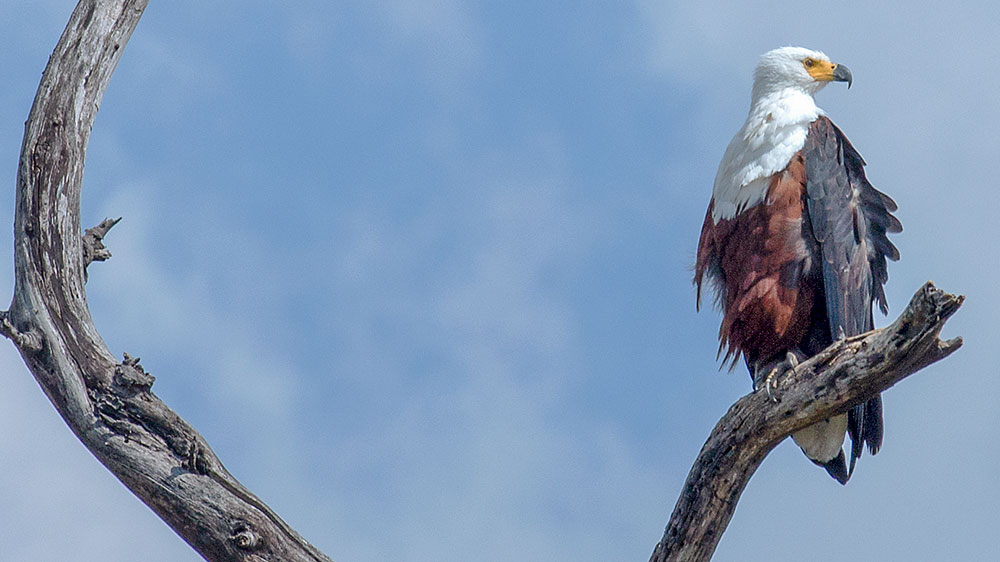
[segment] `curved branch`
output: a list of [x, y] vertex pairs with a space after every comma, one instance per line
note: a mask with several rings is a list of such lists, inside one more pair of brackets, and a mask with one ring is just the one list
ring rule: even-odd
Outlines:
[[16, 344], [26, 364], [62, 417], [92, 454], [208, 561], [258, 560], [330, 561], [228, 473], [200, 434], [149, 391], [154, 380], [134, 358], [116, 361], [95, 328], [85, 299], [85, 267], [92, 261], [109, 257], [100, 240], [116, 221], [105, 221], [81, 237], [80, 200], [85, 152], [97, 108], [124, 47], [149, 0], [80, 0], [46, 67], [26, 127], [18, 169], [15, 227], [15, 290], [10, 310], [0, 316], [0, 331]]
[[662, 539], [653, 552], [649, 562], [700, 562], [709, 560], [733, 514], [738, 500], [748, 481], [768, 453], [792, 432], [843, 412], [928, 365], [950, 355], [962, 345], [961, 337], [942, 342], [938, 336], [948, 318], [958, 310], [965, 298], [940, 291], [928, 282], [918, 291], [900, 317], [890, 326], [837, 342], [780, 379], [777, 402], [770, 401], [764, 393], [750, 394], [739, 399], [719, 421], [701, 451], [686, 481]]
[[[48, 63], [28, 120], [18, 170], [15, 227], [15, 290], [10, 309], [0, 314], [0, 332], [13, 341], [37, 381], [78, 438], [113, 473], [208, 561], [240, 560], [330, 561], [228, 473], [199, 433], [150, 392], [154, 379], [127, 353], [121, 363], [110, 353], [94, 326], [85, 299], [86, 265], [111, 256], [100, 241], [116, 221], [106, 220], [82, 237], [79, 208], [85, 151], [97, 109], [123, 48], [149, 0], [81, 0]], [[961, 306], [962, 298], [939, 291], [928, 283], [919, 291], [899, 319], [889, 327], [838, 342], [780, 380], [780, 402], [774, 404], [761, 394], [742, 397], [718, 423], [693, 466], [663, 537], [650, 561], [709, 560], [748, 480], [770, 450], [794, 431], [841, 412], [961, 347], [960, 338], [944, 342], [937, 338], [947, 318]]]

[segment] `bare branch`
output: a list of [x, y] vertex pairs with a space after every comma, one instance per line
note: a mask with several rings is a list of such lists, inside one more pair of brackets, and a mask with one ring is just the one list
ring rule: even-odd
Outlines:
[[[85, 299], [86, 265], [111, 257], [101, 241], [118, 220], [105, 220], [82, 236], [79, 210], [84, 157], [97, 108], [121, 53], [149, 0], [81, 0], [48, 63], [27, 122], [18, 171], [15, 225], [15, 291], [9, 311], [0, 314], [0, 332], [14, 342], [30, 370], [65, 421], [93, 455], [207, 560], [214, 561], [330, 561], [227, 472], [200, 434], [150, 392], [155, 378], [127, 353], [120, 362], [110, 353], [94, 326]], [[841, 412], [960, 348], [961, 340], [940, 341], [938, 333], [963, 300], [926, 284], [897, 321], [889, 327], [836, 343], [779, 382], [780, 402], [772, 403], [763, 395], [748, 395], [735, 403], [714, 429], [689, 475], [663, 537], [652, 556], [652, 562], [709, 560], [749, 479], [768, 452], [793, 431]]]
[[650, 557], [651, 562], [702, 562], [710, 559], [734, 511], [740, 496], [751, 476], [771, 450], [796, 430], [843, 412], [928, 365], [950, 355], [962, 345], [961, 337], [942, 342], [938, 336], [947, 319], [959, 309], [965, 297], [944, 293], [929, 282], [918, 291], [900, 317], [891, 326], [837, 342], [781, 379], [778, 384], [779, 402], [772, 402], [761, 392], [740, 398], [720, 420], [703, 447], [686, 481], [662, 539]]
[[111, 252], [103, 245], [103, 239], [112, 228], [121, 221], [121, 216], [117, 219], [105, 219], [95, 227], [90, 228], [85, 231], [83, 239], [84, 273], [86, 278], [86, 269], [93, 261], [106, 261], [112, 257]]
[[41, 338], [37, 333], [29, 330], [22, 331], [15, 327], [10, 319], [10, 314], [7, 310], [0, 313], [0, 332], [14, 343], [17, 348], [33, 352], [37, 352], [42, 349]]
[[85, 299], [85, 268], [90, 262], [110, 257], [100, 240], [118, 220], [106, 220], [81, 236], [79, 208], [85, 152], [97, 108], [121, 53], [146, 6], [148, 0], [81, 0], [48, 63], [27, 122], [18, 171], [15, 228], [15, 290], [10, 310], [0, 316], [0, 331], [16, 344], [26, 364], [65, 421], [92, 454], [206, 559], [213, 561], [330, 561], [227, 472], [200, 434], [150, 392], [154, 379], [128, 354], [121, 363], [110, 353], [94, 326]]

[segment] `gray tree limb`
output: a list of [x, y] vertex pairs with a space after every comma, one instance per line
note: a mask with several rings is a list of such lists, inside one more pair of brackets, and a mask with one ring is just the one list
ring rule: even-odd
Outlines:
[[227, 472], [200, 434], [150, 392], [154, 378], [143, 370], [136, 357], [118, 361], [109, 351], [94, 326], [85, 299], [85, 270], [90, 262], [111, 257], [100, 240], [117, 221], [107, 220], [81, 236], [80, 199], [85, 152], [98, 106], [125, 45], [149, 0], [80, 0], [47, 65], [26, 125], [16, 185], [15, 250], [15, 289], [10, 309], [0, 315], [0, 331], [14, 342], [32, 374], [71, 429], [96, 458], [208, 561], [330, 561]]
[[962, 346], [961, 337], [942, 342], [938, 336], [948, 318], [958, 310], [965, 298], [940, 291], [929, 281], [917, 292], [899, 318], [890, 326], [837, 342], [778, 380], [778, 402], [771, 401], [763, 391], [741, 397], [719, 421], [705, 444], [688, 476], [663, 536], [651, 556], [650, 562], [702, 562], [710, 560], [749, 479], [770, 451], [793, 432], [843, 412], [928, 365], [946, 357]]
[[[48, 63], [27, 122], [18, 169], [15, 226], [15, 290], [10, 309], [0, 313], [0, 331], [17, 346], [25, 363], [67, 424], [94, 456], [208, 561], [330, 561], [227, 472], [200, 434], [150, 392], [154, 379], [127, 353], [120, 362], [109, 351], [94, 326], [85, 299], [86, 266], [110, 257], [101, 240], [118, 220], [106, 220], [81, 236], [80, 199], [85, 152], [97, 108], [124, 47], [149, 0], [81, 0]], [[940, 341], [938, 333], [963, 300], [926, 284], [892, 326], [838, 342], [779, 381], [779, 403], [770, 402], [763, 393], [746, 396], [735, 403], [714, 429], [691, 471], [663, 537], [650, 559], [654, 562], [709, 560], [748, 480], [770, 450], [793, 431], [841, 412], [956, 350], [962, 340]]]

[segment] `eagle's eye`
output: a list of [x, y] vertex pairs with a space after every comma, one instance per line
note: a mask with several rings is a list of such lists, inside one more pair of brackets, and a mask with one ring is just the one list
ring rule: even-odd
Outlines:
[[806, 68], [810, 68], [815, 65], [815, 60], [812, 58], [808, 58], [804, 59], [803, 64]]

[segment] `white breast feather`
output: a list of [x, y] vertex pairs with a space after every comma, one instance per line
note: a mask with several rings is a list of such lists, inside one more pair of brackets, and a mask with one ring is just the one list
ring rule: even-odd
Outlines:
[[770, 176], [786, 168], [791, 159], [804, 145], [810, 124], [824, 113], [815, 103], [812, 96], [794, 89], [787, 89], [766, 96], [755, 101], [743, 126], [729, 144], [718, 169], [713, 190], [713, 220], [731, 219], [744, 210], [762, 202], [770, 185]]

